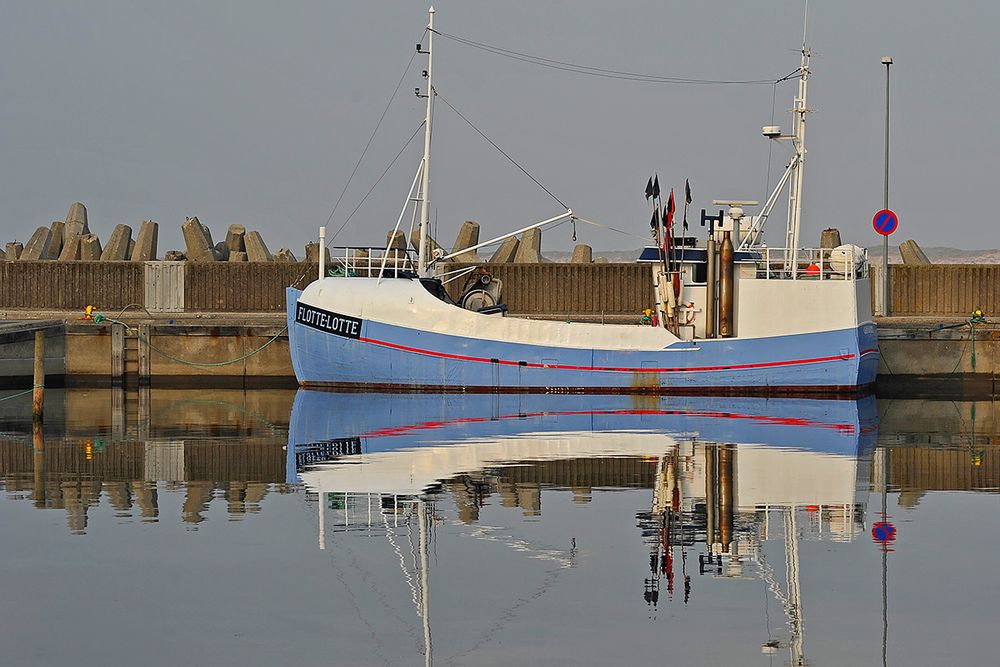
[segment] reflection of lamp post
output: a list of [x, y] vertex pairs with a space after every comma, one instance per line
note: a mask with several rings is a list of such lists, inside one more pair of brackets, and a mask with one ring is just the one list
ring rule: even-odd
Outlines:
[[[885, 149], [884, 172], [884, 192], [883, 209], [889, 209], [889, 89], [889, 70], [894, 60], [888, 56], [881, 57], [881, 62], [886, 68], [885, 124]], [[887, 316], [890, 314], [890, 282], [888, 270], [888, 235], [883, 235], [883, 314]]]

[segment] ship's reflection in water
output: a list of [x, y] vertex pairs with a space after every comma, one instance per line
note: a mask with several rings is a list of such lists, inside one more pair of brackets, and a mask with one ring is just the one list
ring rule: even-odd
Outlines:
[[[787, 641], [771, 638], [761, 645], [765, 655], [788, 647], [792, 664], [804, 664], [799, 539], [851, 540], [864, 531], [872, 451], [877, 437], [876, 400], [838, 401], [697, 397], [691, 398], [468, 396], [363, 396], [304, 391], [297, 394], [290, 428], [289, 469], [296, 468], [307, 488], [318, 495], [319, 547], [325, 550], [329, 530], [345, 531], [370, 529], [374, 522], [391, 534], [402, 519], [412, 538], [411, 521], [416, 522], [420, 545], [412, 573], [399, 555], [404, 578], [419, 582], [412, 591], [417, 612], [424, 624], [426, 662], [433, 656], [427, 583], [428, 535], [436, 521], [447, 521], [446, 498], [451, 496], [457, 520], [467, 524], [490, 521], [480, 515], [491, 496], [498, 495], [502, 506], [521, 508], [525, 517], [542, 515], [542, 489], [571, 490], [574, 502], [589, 502], [595, 489], [648, 489], [645, 506], [633, 513], [639, 536], [649, 551], [648, 571], [642, 576], [642, 598], [654, 615], [663, 594], [690, 603], [693, 575], [743, 577], [749, 564], [785, 610], [790, 631]], [[579, 546], [574, 539], [564, 552], [510, 536], [507, 541], [521, 551], [572, 566]], [[777, 535], [784, 543], [784, 583], [779, 583], [762, 545]]]
[[[6, 527], [0, 567], [12, 598], [31, 602], [0, 613], [0, 627], [19, 628], [6, 639], [11, 658], [27, 663], [122, 661], [141, 653], [148, 664], [171, 664], [173, 654], [149, 628], [169, 625], [179, 641], [197, 642], [205, 664], [536, 664], [940, 664], [989, 661], [1000, 584], [982, 573], [1000, 523], [996, 500], [1000, 477], [993, 403], [895, 402], [701, 397], [370, 395], [307, 391], [197, 392], [50, 391], [44, 430], [19, 417], [28, 405], [0, 404], [0, 524]], [[119, 642], [87, 643], [113, 626], [123, 628]], [[239, 613], [218, 615], [220, 600]], [[100, 619], [89, 613], [95, 599], [104, 611]]]

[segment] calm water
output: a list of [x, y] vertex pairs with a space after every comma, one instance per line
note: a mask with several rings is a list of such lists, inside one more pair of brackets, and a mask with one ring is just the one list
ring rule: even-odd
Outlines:
[[373, 396], [298, 391], [49, 391], [45, 428], [33, 433], [23, 400], [0, 402], [0, 580], [3, 584], [0, 630], [5, 664], [282, 665], [611, 665], [915, 665], [996, 664], [994, 636], [1000, 625], [1000, 586], [994, 564], [1000, 531], [1000, 426], [993, 403], [905, 401], [834, 401], [601, 397]]

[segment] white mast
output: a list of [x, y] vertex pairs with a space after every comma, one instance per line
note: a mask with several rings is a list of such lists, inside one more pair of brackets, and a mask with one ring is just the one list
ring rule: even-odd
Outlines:
[[430, 150], [431, 146], [433, 105], [434, 97], [432, 66], [433, 60], [434, 10], [432, 5], [428, 11], [429, 16], [427, 53], [428, 57], [427, 76], [425, 128], [421, 186], [420, 236], [418, 254], [418, 274], [423, 277], [427, 270], [427, 242], [429, 219]]
[[798, 267], [793, 254], [798, 249], [801, 220], [804, 160], [806, 152], [805, 146], [806, 114], [810, 111], [807, 107], [807, 89], [811, 56], [811, 52], [806, 43], [806, 31], [808, 19], [808, 0], [805, 5], [805, 13], [798, 93], [794, 100], [792, 112], [793, 116], [793, 130], [791, 139], [795, 153], [795, 166], [790, 187], [788, 202], [789, 211], [786, 233], [786, 246], [792, 253], [790, 260], [791, 270], [795, 273]]

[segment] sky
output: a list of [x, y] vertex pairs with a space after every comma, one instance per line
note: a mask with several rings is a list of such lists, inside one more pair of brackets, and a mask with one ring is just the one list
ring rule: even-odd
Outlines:
[[[259, 230], [272, 250], [287, 246], [297, 254], [329, 219], [330, 236], [341, 227], [423, 119], [423, 100], [414, 97], [426, 56], [411, 57], [428, 19], [422, 2], [142, 2], [9, 1], [0, 24], [0, 153], [1, 239], [26, 241], [36, 227], [64, 217], [73, 200], [87, 204], [91, 229], [106, 241], [116, 223], [160, 222], [160, 251], [181, 247], [180, 223], [194, 214], [220, 237], [231, 222]], [[773, 123], [789, 130], [794, 81], [777, 85], [664, 85], [586, 76], [508, 59], [439, 36], [435, 43], [435, 86], [440, 95], [435, 114], [430, 197], [434, 227], [442, 244], [450, 247], [463, 219], [480, 221], [484, 240], [560, 213], [563, 208], [488, 145], [439, 99], [448, 100], [578, 215], [628, 231], [630, 236], [578, 225], [577, 240], [601, 249], [637, 248], [648, 231], [645, 180], [655, 172], [665, 190], [692, 182], [692, 221], [715, 199], [764, 199], [788, 158], [786, 146], [770, 147], [759, 128]], [[870, 218], [882, 206], [885, 72], [879, 58], [891, 55], [891, 205], [902, 221], [893, 243], [912, 237], [924, 246], [1000, 247], [1000, 229], [981, 213], [995, 180], [1000, 128], [990, 117], [999, 100], [995, 27], [1000, 24], [1000, 4], [964, 0], [812, 0], [808, 36], [814, 55], [810, 85], [802, 244], [816, 244], [823, 227], [838, 226], [845, 241], [871, 246], [879, 242]], [[540, 0], [520, 3], [444, 0], [435, 3], [437, 30], [516, 51], [601, 68], [679, 77], [736, 80], [778, 79], [798, 67], [803, 21], [802, 0], [743, 2], [613, 2]], [[399, 214], [423, 148], [418, 134], [332, 243], [379, 245]], [[333, 208], [394, 89], [400, 88], [339, 206]], [[544, 233], [543, 250], [571, 249], [573, 229], [567, 224]], [[769, 223], [768, 241], [780, 245], [786, 212], [779, 204]]]

